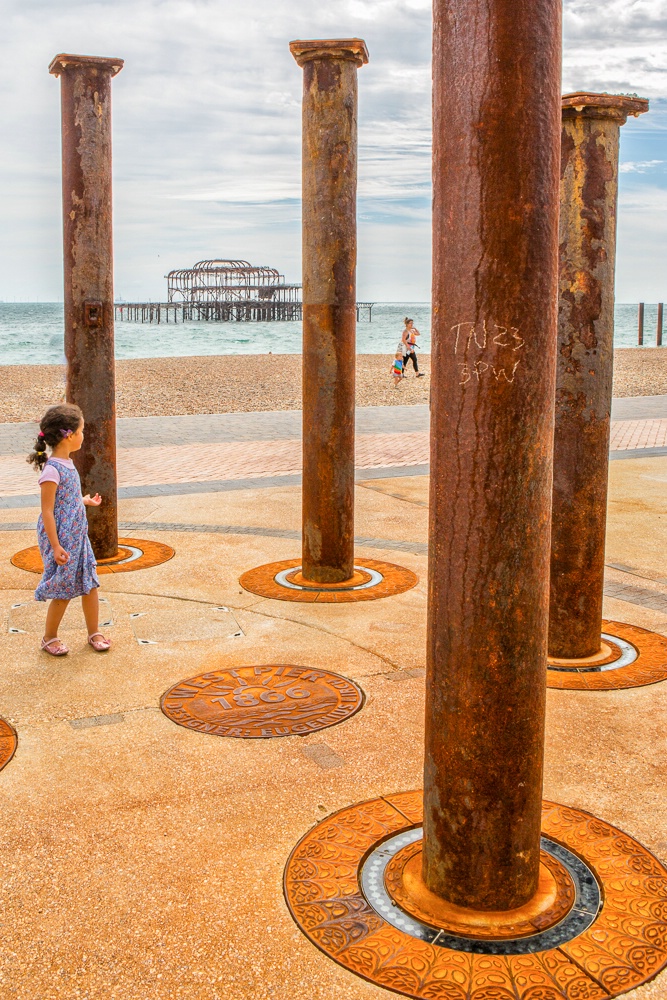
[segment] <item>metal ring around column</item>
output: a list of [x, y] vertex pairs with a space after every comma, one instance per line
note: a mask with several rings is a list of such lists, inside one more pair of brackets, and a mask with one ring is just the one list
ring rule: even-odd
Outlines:
[[667, 936], [667, 868], [636, 840], [610, 824], [581, 810], [545, 801], [542, 808], [542, 843], [567, 869], [579, 891], [569, 915], [542, 935], [511, 941], [487, 937], [485, 943], [446, 939], [431, 927], [423, 938], [395, 909], [369, 903], [382, 879], [372, 865], [376, 853], [389, 850], [399, 837], [414, 838], [422, 821], [422, 791], [409, 791], [360, 802], [327, 817], [306, 833], [293, 850], [285, 868], [284, 894], [294, 922], [316, 947], [350, 972], [376, 985], [419, 1000], [476, 996], [545, 997], [556, 1000], [598, 996], [615, 997], [652, 980], [667, 964], [663, 943]]
[[592, 665], [583, 661], [560, 661], [556, 664], [549, 664], [547, 672], [547, 685], [551, 688], [570, 690], [617, 690], [644, 686], [667, 680], [667, 637], [637, 626], [609, 620], [602, 620], [602, 638], [620, 650], [620, 656], [609, 662]]
[[349, 587], [344, 584], [312, 585], [297, 583], [290, 579], [301, 567], [302, 559], [292, 559], [266, 564], [246, 572], [239, 579], [240, 586], [247, 591], [266, 598], [307, 603], [342, 603], [371, 600], [398, 595], [416, 586], [419, 578], [412, 571], [398, 565], [378, 560], [364, 559], [354, 559], [354, 570], [371, 577]]

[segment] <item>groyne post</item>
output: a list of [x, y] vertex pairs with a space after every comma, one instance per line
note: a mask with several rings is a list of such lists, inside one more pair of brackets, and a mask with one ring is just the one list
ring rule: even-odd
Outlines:
[[538, 884], [545, 705], [549, 546], [555, 369], [560, 131], [560, 4], [546, 0], [434, 0], [433, 336], [423, 879], [428, 889], [453, 904], [481, 910], [508, 910], [522, 905], [534, 896]]
[[357, 154], [357, 69], [368, 61], [367, 47], [362, 39], [291, 41], [290, 50], [303, 71], [303, 153], [302, 168], [303, 204], [303, 447], [302, 572], [305, 579], [320, 583], [338, 583], [352, 578], [354, 547], [354, 455], [357, 225], [356, 220]]
[[643, 346], [644, 340], [644, 303], [640, 302], [638, 306], [638, 346]]
[[620, 129], [630, 115], [646, 113], [649, 102], [640, 98], [590, 93], [574, 93], [562, 97], [562, 116], [558, 341], [555, 422], [549, 638], [549, 656], [561, 659], [589, 658], [600, 650], [604, 575], [604, 560], [613, 364], [614, 294]]
[[81, 476], [83, 494], [100, 492], [104, 501], [99, 508], [88, 508], [90, 540], [97, 559], [114, 557], [118, 552], [113, 281], [111, 137], [111, 79], [123, 68], [123, 60], [80, 55], [60, 54], [53, 59], [48, 71], [61, 80], [65, 334], [65, 352], [67, 363], [66, 398], [81, 407], [85, 420], [85, 441], [74, 460]]
[[663, 303], [659, 302], [658, 304], [656, 330], [656, 346], [662, 346], [663, 340]]

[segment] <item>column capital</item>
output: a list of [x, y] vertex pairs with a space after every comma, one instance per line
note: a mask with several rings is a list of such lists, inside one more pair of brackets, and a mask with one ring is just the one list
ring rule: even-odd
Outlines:
[[575, 92], [562, 96], [562, 110], [563, 118], [574, 118], [579, 116], [590, 118], [606, 118], [616, 120], [623, 125], [629, 116], [636, 117], [649, 110], [649, 100], [635, 95], [618, 95], [602, 93]]
[[112, 77], [118, 74], [125, 64], [123, 59], [61, 53], [54, 57], [49, 67], [49, 73], [57, 77], [70, 69], [91, 67], [96, 68], [102, 72], [109, 72]]
[[353, 62], [359, 67], [367, 63], [369, 59], [368, 49], [364, 40], [357, 38], [349, 38], [345, 39], [303, 40], [297, 40], [290, 42], [290, 51], [300, 67], [313, 60], [334, 59]]

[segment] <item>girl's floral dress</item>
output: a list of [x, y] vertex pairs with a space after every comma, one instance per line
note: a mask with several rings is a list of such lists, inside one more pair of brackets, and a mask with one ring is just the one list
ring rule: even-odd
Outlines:
[[54, 465], [60, 477], [55, 496], [54, 513], [58, 537], [61, 545], [69, 554], [69, 561], [64, 565], [57, 565], [40, 513], [37, 526], [39, 547], [44, 565], [43, 576], [35, 592], [35, 600], [44, 601], [55, 598], [68, 600], [88, 593], [99, 585], [96, 569], [96, 562], [88, 536], [88, 526], [85, 507], [83, 500], [79, 475], [76, 468], [49, 459], [45, 466]]

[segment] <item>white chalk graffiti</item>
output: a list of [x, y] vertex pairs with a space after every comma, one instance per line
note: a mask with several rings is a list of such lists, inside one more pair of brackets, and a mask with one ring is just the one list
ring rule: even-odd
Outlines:
[[[496, 347], [509, 349], [513, 354], [519, 351], [525, 346], [525, 340], [521, 337], [518, 327], [500, 325], [495, 323], [489, 324], [484, 320], [482, 324], [466, 321], [453, 325], [450, 330], [455, 333], [454, 344], [454, 354], [462, 353], [465, 357], [470, 349], [483, 353], [492, 352], [497, 355]], [[514, 382], [520, 360], [512, 361], [501, 366], [495, 357], [495, 362], [482, 360], [458, 362], [461, 378], [459, 384], [463, 385], [475, 378], [479, 381], [483, 376], [492, 377], [497, 381]]]

